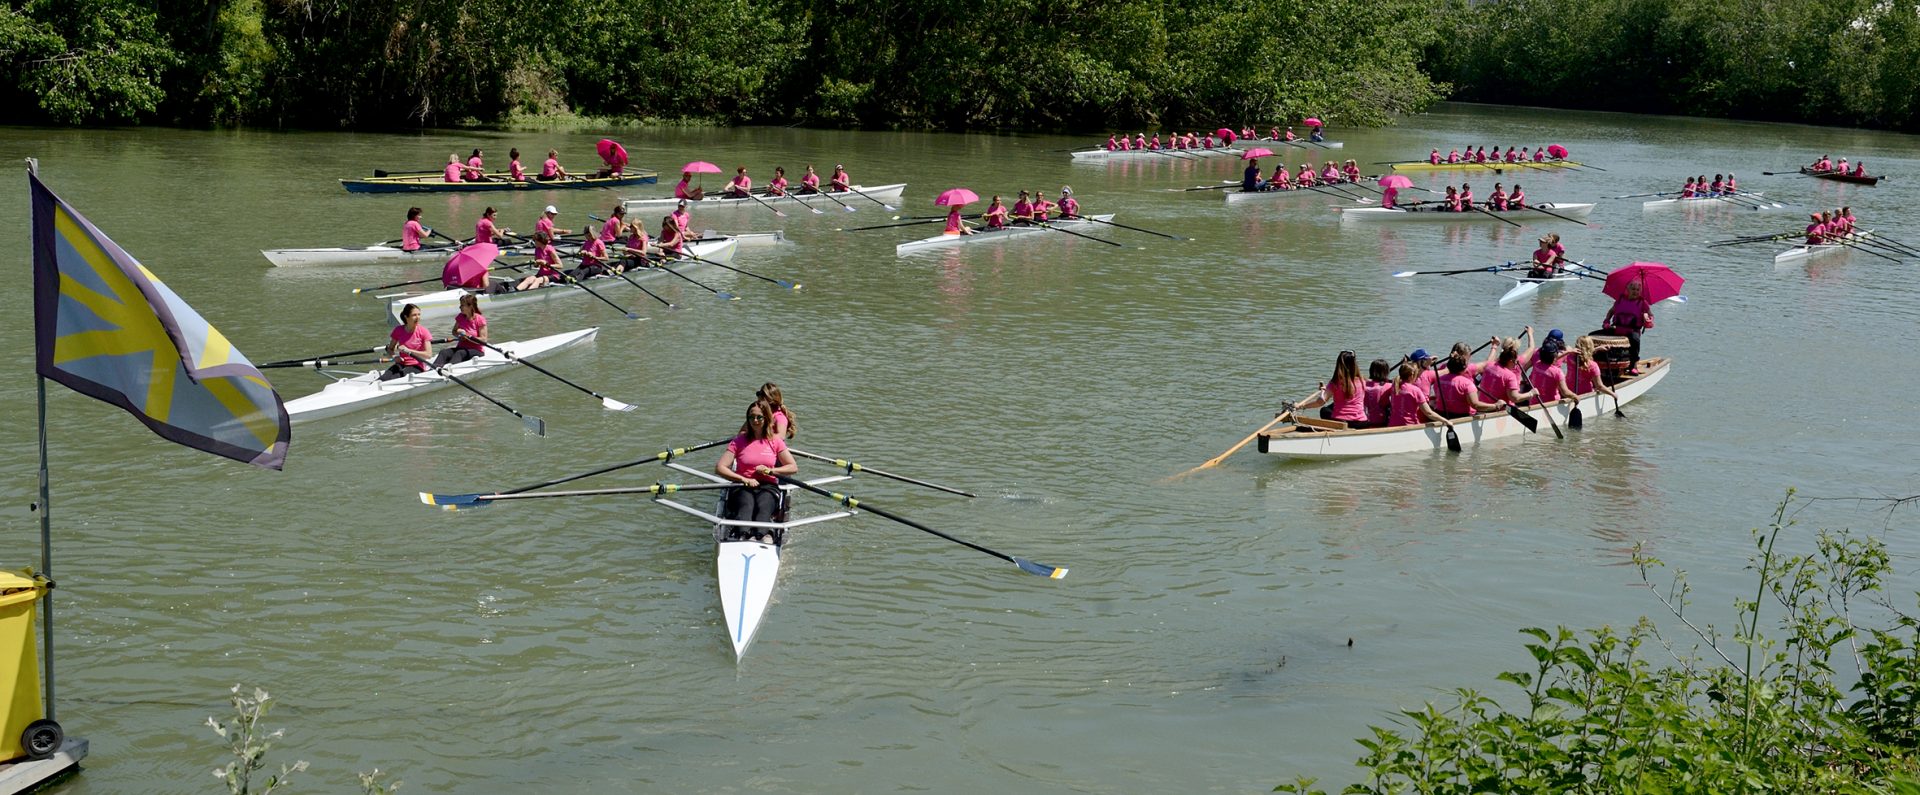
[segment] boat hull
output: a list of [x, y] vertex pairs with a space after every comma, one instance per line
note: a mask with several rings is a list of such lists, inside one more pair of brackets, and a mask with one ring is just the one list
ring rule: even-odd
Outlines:
[[1575, 168], [1582, 164], [1572, 161], [1561, 160], [1557, 161], [1510, 163], [1501, 162], [1473, 163], [1444, 163], [1436, 164], [1424, 162], [1412, 163], [1396, 163], [1391, 166], [1392, 170], [1398, 172], [1482, 171], [1523, 173], [1537, 170]]
[[1523, 277], [1515, 277], [1516, 284], [1499, 299], [1498, 304], [1503, 306], [1538, 295], [1542, 289], [1561, 286], [1568, 282], [1578, 281], [1583, 277], [1563, 275], [1542, 279]]
[[[739, 207], [762, 208], [769, 205], [776, 207], [799, 205], [824, 209], [841, 210], [840, 206], [834, 203], [835, 198], [855, 208], [863, 204], [878, 207], [874, 202], [850, 191], [790, 196], [770, 196], [755, 194], [759, 201], [752, 198], [732, 198], [723, 196], [717, 191], [702, 200], [688, 200], [689, 207], [706, 210]], [[881, 202], [898, 202], [903, 194], [906, 182], [870, 187], [855, 185], [855, 189]], [[622, 199], [627, 210], [671, 210], [678, 206], [679, 198]]]
[[[376, 370], [329, 384], [319, 392], [286, 402], [285, 407], [291, 422], [298, 423], [346, 414], [454, 386], [452, 381], [435, 372], [415, 374], [383, 382], [377, 379], [384, 370]], [[597, 335], [597, 328], [589, 328], [528, 340], [499, 343], [498, 347], [520, 358], [532, 360], [591, 341]], [[498, 351], [486, 350], [482, 356], [446, 367], [453, 375], [468, 381], [493, 375], [514, 365]]]
[[566, 180], [542, 181], [538, 180], [448, 183], [441, 175], [411, 175], [339, 180], [343, 187], [350, 193], [435, 193], [535, 191], [626, 187], [658, 183], [657, 172], [640, 171], [613, 178], [588, 177]]
[[[1815, 260], [1828, 258], [1846, 252], [1855, 246], [1849, 243], [1795, 246], [1776, 255], [1774, 261], [1776, 266], [1782, 266], [1802, 264]], [[1869, 230], [1851, 236], [1852, 240], [1865, 240], [1873, 237], [1873, 232]]]
[[[766, 614], [779, 572], [783, 542], [763, 543], [756, 541], [721, 541], [716, 544], [716, 581], [730, 640], [737, 659], [744, 656]], [[724, 528], [716, 526], [716, 532], [723, 534]]]
[[[1051, 234], [1061, 237], [1069, 237], [1043, 227], [1029, 226], [1011, 226], [996, 230], [982, 230], [972, 235], [943, 235], [896, 245], [896, 256], [906, 256], [915, 253], [959, 246], [993, 242], [1024, 235]], [[1061, 220], [1048, 222], [1054, 226], [1061, 227], [1084, 233], [1087, 228], [1101, 226], [1092, 221], [1082, 220]], [[1088, 217], [1102, 221], [1110, 221], [1115, 214], [1102, 214]]]
[[[405, 251], [394, 246], [381, 245], [353, 248], [342, 247], [264, 250], [262, 254], [276, 267], [296, 267], [426, 262], [444, 262], [465, 245], [445, 245], [426, 246], [414, 251]], [[532, 248], [531, 244], [515, 244], [500, 248], [498, 256], [505, 257], [530, 255]], [[562, 239], [556, 242], [556, 249], [563, 254], [576, 251], [581, 244], [577, 239]]]
[[[1445, 426], [1438, 422], [1415, 426], [1337, 431], [1316, 431], [1293, 424], [1259, 435], [1258, 449], [1265, 454], [1309, 460], [1327, 460], [1369, 457], [1401, 453], [1446, 450]], [[1502, 438], [1529, 435], [1525, 427], [1503, 410], [1455, 421], [1456, 433], [1464, 447]], [[1672, 360], [1659, 358], [1640, 362], [1643, 373], [1614, 385], [1621, 405], [1641, 397], [1669, 373]], [[1577, 401], [1564, 398], [1550, 405], [1526, 407], [1526, 413], [1545, 425], [1547, 412], [1553, 412], [1555, 422], [1564, 427]], [[1597, 392], [1578, 397], [1577, 404], [1589, 421], [1607, 415], [1615, 401]]]
[[1201, 149], [1115, 150], [1095, 149], [1074, 151], [1071, 156], [1075, 162], [1108, 162], [1126, 160], [1186, 160], [1231, 157], [1236, 158], [1240, 156], [1241, 150], [1233, 147], [1217, 147], [1212, 149]]
[[[452, 317], [458, 313], [460, 297], [476, 291], [461, 289], [447, 289], [438, 291], [385, 294], [378, 297], [388, 300], [388, 320], [397, 324], [402, 310], [409, 303], [421, 309], [423, 323]], [[499, 294], [476, 293], [481, 311], [485, 314], [515, 306], [569, 296], [590, 297], [584, 289], [569, 285], [556, 285], [543, 288]], [[738, 244], [733, 238], [722, 240], [696, 240], [689, 244], [689, 252], [702, 258], [730, 265]], [[670, 275], [653, 270], [644, 269], [627, 273], [627, 277], [639, 282], [672, 279]], [[618, 277], [602, 276], [588, 280], [596, 291], [627, 286]], [[681, 260], [689, 266], [701, 265], [697, 260]]]
[[[1759, 210], [1777, 208], [1779, 203], [1756, 201], [1763, 196], [1764, 192], [1741, 192], [1734, 198], [1722, 196], [1666, 199], [1643, 202], [1643, 210], [1648, 211], [1685, 207], [1713, 206], [1717, 205]], [[1739, 201], [1738, 196], [1757, 200], [1751, 202]]]
[[1437, 209], [1415, 209], [1371, 207], [1341, 208], [1342, 220], [1358, 222], [1422, 222], [1445, 223], [1492, 222], [1501, 219], [1516, 220], [1559, 220], [1540, 209], [1571, 219], [1583, 219], [1590, 215], [1595, 205], [1591, 203], [1542, 203], [1519, 210], [1477, 212], [1454, 212]]
[[1834, 171], [1819, 172], [1802, 167], [1799, 172], [1816, 178], [1848, 183], [1875, 186], [1884, 177], [1878, 176], [1855, 176], [1851, 174]]
[[[1327, 190], [1328, 186], [1324, 184], [1316, 184], [1317, 190], [1310, 188], [1298, 188], [1283, 190], [1244, 192], [1236, 188], [1223, 191], [1225, 204], [1251, 203], [1277, 200], [1286, 198], [1312, 197], [1346, 199], [1337, 193]], [[1358, 189], [1357, 184], [1341, 182], [1332, 184], [1335, 188]]]

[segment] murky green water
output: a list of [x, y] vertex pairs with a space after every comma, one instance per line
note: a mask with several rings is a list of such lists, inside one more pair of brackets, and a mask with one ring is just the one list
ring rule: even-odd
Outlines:
[[[260, 472], [167, 445], [115, 410], [61, 390], [52, 397], [62, 723], [93, 741], [93, 757], [63, 792], [208, 792], [221, 747], [202, 723], [236, 680], [269, 688], [282, 702], [271, 722], [291, 729], [275, 757], [310, 759], [312, 791], [349, 790], [355, 770], [389, 768], [414, 792], [1262, 791], [1297, 772], [1344, 780], [1364, 724], [1519, 661], [1518, 626], [1627, 620], [1659, 609], [1625, 564], [1634, 543], [1694, 573], [1704, 613], [1731, 600], [1749, 536], [1789, 485], [1821, 496], [1913, 492], [1915, 268], [1862, 255], [1777, 270], [1765, 249], [1702, 249], [1708, 239], [1793, 228], [1800, 217], [1722, 210], [1642, 214], [1638, 199], [1602, 203], [1591, 224], [1342, 227], [1324, 200], [1224, 207], [1216, 194], [1163, 191], [1238, 176], [1235, 161], [1072, 165], [1062, 151], [1078, 139], [740, 129], [626, 134], [635, 162], [666, 172], [691, 159], [770, 170], [844, 162], [863, 183], [905, 181], [916, 213], [947, 186], [1002, 193], [1072, 185], [1088, 210], [1199, 238], [1186, 244], [1115, 230], [1116, 247], [1062, 236], [900, 259], [891, 246], [933, 230], [832, 231], [886, 219], [880, 207], [779, 220], [759, 208], [696, 213], [695, 228], [785, 229], [793, 245], [742, 253], [739, 265], [807, 285], [797, 294], [710, 269], [694, 275], [745, 299], [725, 304], [686, 284], [658, 287], [685, 309], [667, 313], [631, 289], [609, 294], [650, 316], [633, 322], [588, 299], [495, 314], [496, 339], [600, 325], [599, 341], [548, 366], [642, 409], [622, 415], [529, 372], [483, 381], [487, 391], [550, 424], [544, 440], [476, 397], [458, 392], [297, 428], [286, 472]], [[348, 289], [431, 275], [436, 265], [271, 269], [259, 248], [366, 244], [394, 237], [409, 203], [462, 234], [489, 202], [517, 229], [554, 201], [573, 225], [614, 205], [613, 193], [395, 197], [345, 195], [334, 178], [433, 163], [465, 149], [589, 152], [596, 135], [374, 135], [0, 129], [0, 162], [38, 155], [46, 182], [157, 272], [258, 361], [382, 342], [381, 306]], [[1282, 464], [1248, 450], [1217, 470], [1170, 483], [1162, 479], [1220, 452], [1326, 376], [1341, 347], [1371, 360], [1535, 326], [1589, 330], [1609, 305], [1591, 286], [1497, 308], [1505, 283], [1489, 275], [1390, 279], [1390, 272], [1520, 260], [1546, 230], [1591, 264], [1662, 260], [1689, 277], [1687, 306], [1663, 305], [1646, 351], [1676, 358], [1673, 374], [1621, 420], [1597, 417], [1563, 443], [1543, 435], [1476, 450], [1325, 465]], [[766, 627], [737, 667], [723, 635], [706, 529], [637, 499], [554, 501], [448, 514], [418, 504], [414, 492], [515, 486], [730, 433], [755, 386], [778, 381], [800, 417], [803, 447], [978, 491], [969, 501], [864, 478], [847, 491], [990, 547], [1073, 569], [1063, 582], [1024, 576], [1002, 562], [867, 515], [796, 534]], [[1334, 132], [1361, 163], [1419, 157], [1433, 146], [1561, 143], [1604, 171], [1525, 175], [1536, 203], [1669, 190], [1687, 173], [1739, 171], [1744, 186], [1805, 206], [1851, 204], [1866, 224], [1919, 243], [1920, 148], [1910, 136], [1783, 126], [1454, 106], [1388, 130]], [[1, 300], [7, 449], [0, 494], [15, 516], [9, 567], [35, 563], [30, 301], [17, 289]], [[1897, 176], [1874, 190], [1764, 175], [1829, 152]], [[24, 180], [0, 196], [19, 286], [28, 284]], [[1886, 517], [1835, 503], [1803, 516], [1809, 523], [1881, 527]], [[320, 388], [316, 374], [275, 371], [288, 398]], [[649, 483], [665, 473], [645, 468], [607, 484]]]

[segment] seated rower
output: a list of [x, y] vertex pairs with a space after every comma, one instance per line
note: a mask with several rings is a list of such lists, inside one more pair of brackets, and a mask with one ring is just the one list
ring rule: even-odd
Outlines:
[[1606, 385], [1595, 357], [1596, 344], [1591, 336], [1582, 336], [1577, 340], [1573, 349], [1567, 353], [1565, 376], [1565, 386], [1576, 397], [1596, 392], [1619, 399], [1617, 393]]
[[621, 204], [616, 204], [603, 224], [601, 230], [595, 238], [604, 243], [611, 243], [618, 239], [622, 227], [625, 223], [627, 212], [623, 202]]
[[1728, 172], [1726, 182], [1724, 188], [1726, 194], [1731, 195], [1737, 195], [1738, 193], [1736, 176], [1731, 172]]
[[1352, 159], [1348, 159], [1345, 163], [1342, 169], [1342, 174], [1346, 181], [1350, 183], [1358, 183], [1361, 178], [1361, 173], [1356, 161]]
[[1810, 165], [1809, 169], [1813, 171], [1820, 172], [1831, 170], [1832, 164], [1830, 155], [1824, 155]]
[[1461, 188], [1459, 196], [1461, 207], [1461, 211], [1466, 212], [1474, 211], [1474, 195], [1469, 184], [1463, 182]]
[[752, 180], [747, 173], [747, 167], [742, 165], [737, 167], [736, 174], [725, 190], [724, 195], [731, 198], [746, 198], [750, 196], [752, 191]]
[[1826, 232], [1828, 227], [1824, 213], [1817, 212], [1810, 214], [1811, 223], [1806, 227], [1805, 245], [1814, 246], [1826, 243]]
[[463, 182], [464, 167], [461, 163], [457, 153], [450, 153], [448, 163], [443, 171], [443, 181], [449, 183]]
[[1386, 426], [1389, 414], [1389, 394], [1393, 384], [1391, 374], [1392, 366], [1385, 359], [1375, 359], [1370, 363], [1367, 381], [1362, 386], [1362, 397], [1367, 416], [1365, 423], [1360, 427], [1373, 428]]
[[1556, 233], [1549, 233], [1545, 236], [1549, 242], [1550, 248], [1554, 255], [1554, 263], [1556, 267], [1564, 270], [1567, 261], [1565, 256], [1566, 250], [1560, 241], [1560, 236]]
[[1270, 128], [1268, 140], [1278, 141], [1281, 140], [1280, 127], [1274, 126]]
[[599, 236], [588, 237], [581, 247], [579, 253], [581, 265], [567, 274], [574, 280], [583, 280], [612, 273], [607, 245]]
[[1131, 140], [1128, 136], [1120, 135], [1118, 141], [1118, 151], [1129, 151], [1132, 149]]
[[1008, 225], [1009, 213], [1000, 196], [995, 194], [991, 199], [989, 206], [982, 217], [988, 230], [996, 230], [1004, 228]]
[[1435, 385], [1435, 409], [1440, 415], [1451, 419], [1470, 418], [1480, 412], [1496, 411], [1502, 408], [1502, 404], [1482, 399], [1475, 378], [1484, 365], [1473, 365], [1469, 360], [1469, 353], [1462, 342], [1456, 345], [1445, 362], [1445, 373], [1440, 375]]
[[1507, 209], [1507, 195], [1504, 190], [1501, 183], [1496, 183], [1489, 197], [1488, 204], [1491, 209], [1498, 211], [1503, 211]]
[[1437, 165], [1442, 162], [1442, 158], [1436, 147], [1430, 151], [1428, 162], [1433, 165]]
[[663, 259], [677, 259], [683, 254], [687, 235], [686, 231], [677, 221], [673, 215], [663, 216], [662, 226], [656, 238], [656, 245]]
[[550, 149], [544, 162], [541, 172], [536, 179], [542, 181], [564, 180], [572, 177], [565, 169], [561, 167], [557, 159], [557, 150]]
[[851, 188], [851, 179], [843, 165], [836, 164], [829, 181], [829, 190], [833, 192], [848, 192]]
[[1324, 167], [1320, 174], [1321, 181], [1328, 184], [1334, 184], [1342, 181], [1342, 175], [1338, 164], [1332, 160], [1325, 161]]
[[504, 242], [504, 235], [506, 231], [497, 226], [495, 220], [496, 212], [495, 208], [489, 206], [484, 209], [481, 217], [476, 224], [474, 243], [489, 243], [498, 245]]
[[634, 219], [623, 228], [625, 236], [622, 242], [625, 249], [624, 256], [633, 265], [639, 265], [643, 264], [649, 252], [650, 243], [644, 222]]
[[1561, 348], [1557, 345], [1548, 344], [1540, 349], [1528, 374], [1528, 381], [1533, 390], [1533, 402], [1537, 404], [1547, 404], [1555, 402], [1570, 394], [1560, 362]]
[[1254, 140], [1256, 137], [1256, 131], [1250, 126], [1243, 126], [1240, 131], [1240, 137], [1247, 140]]
[[455, 364], [483, 356], [485, 352], [481, 342], [488, 342], [487, 321], [481, 312], [475, 295], [470, 293], [460, 296], [458, 312], [453, 320], [453, 336], [455, 345], [442, 351], [432, 359], [431, 369], [438, 369], [450, 364]]
[[1312, 187], [1317, 184], [1317, 180], [1316, 175], [1310, 163], [1304, 163], [1300, 166], [1296, 177], [1296, 181], [1300, 187], [1305, 188]]
[[1725, 187], [1722, 175], [1716, 174], [1713, 179], [1708, 188], [1708, 196], [1717, 197], [1723, 195]]
[[1834, 167], [1834, 172], [1840, 174], [1845, 174], [1849, 173], [1848, 159], [1842, 156]]
[[797, 192], [799, 194], [815, 194], [819, 193], [819, 178], [812, 164], [808, 164], [805, 168], [805, 173], [801, 179], [800, 188]]
[[1462, 208], [1457, 190], [1454, 186], [1449, 185], [1446, 189], [1446, 193], [1444, 199], [1444, 205], [1447, 211], [1456, 212], [1462, 211]]
[[1033, 221], [1033, 209], [1027, 191], [1021, 190], [1011, 210], [1011, 219], [1017, 225], [1031, 225]]
[[1136, 150], [1144, 150], [1146, 146], [1146, 136], [1142, 133], [1136, 133], [1136, 135], [1133, 147]]
[[668, 217], [674, 221], [682, 239], [689, 238], [690, 220], [690, 215], [686, 201], [682, 199]]
[[1517, 163], [1519, 157], [1517, 151], [1513, 146], [1509, 146], [1507, 149], [1503, 159], [1507, 163]]
[[1285, 163], [1277, 163], [1272, 174], [1267, 181], [1267, 190], [1291, 190], [1295, 188]]
[[692, 171], [683, 171], [681, 179], [675, 186], [673, 195], [675, 199], [690, 200], [702, 200], [705, 196], [703, 187], [692, 186], [693, 176]]
[[1286, 127], [1283, 137], [1283, 141], [1290, 142], [1297, 140], [1297, 137], [1293, 129], [1290, 125]]
[[1509, 194], [1507, 202], [1509, 210], [1520, 210], [1525, 208], [1525, 198], [1524, 191], [1517, 182], [1510, 194]]
[[[773, 433], [772, 409], [764, 400], [757, 400], [748, 408], [745, 422], [734, 439], [727, 445], [715, 467], [715, 472], [736, 485], [727, 490], [724, 509], [728, 518], [739, 521], [773, 522], [778, 512], [781, 500], [778, 476], [796, 474], [798, 467], [783, 438]], [[772, 543], [776, 540], [770, 528], [729, 528], [730, 537], [734, 533], [752, 537], [762, 543]]]
[[526, 177], [525, 172], [520, 160], [520, 155], [517, 148], [510, 148], [509, 174], [508, 177], [510, 181], [517, 182], [526, 182]]
[[785, 177], [784, 167], [776, 166], [773, 179], [767, 184], [767, 193], [771, 196], [783, 196], [787, 195], [787, 191], [788, 181]]
[[1856, 229], [1857, 221], [1849, 205], [1839, 210], [1840, 218], [1844, 226], [1845, 231], [1850, 234]]
[[1547, 161], [1547, 153], [1545, 147], [1534, 149], [1533, 162], [1539, 163]]
[[1447, 160], [1447, 163], [1452, 164], [1457, 164], [1462, 162], [1462, 156], [1458, 149], [1450, 150]]
[[1118, 150], [1119, 146], [1114, 135], [1110, 133], [1104, 148], [1109, 152]]
[[475, 148], [466, 162], [464, 180], [468, 182], [487, 182], [492, 180], [486, 176], [484, 166], [481, 149]]
[[1162, 147], [1159, 133], [1157, 131], [1149, 141], [1148, 146], [1149, 150], [1154, 151], [1159, 151]]
[[1484, 402], [1499, 405], [1523, 403], [1531, 398], [1531, 393], [1522, 389], [1523, 381], [1520, 371], [1520, 352], [1517, 339], [1511, 338], [1502, 341], [1495, 337], [1496, 341], [1488, 360], [1482, 367], [1479, 383], [1479, 397]]
[[1058, 209], [1061, 217], [1065, 219], [1076, 219], [1081, 217], [1079, 204], [1077, 200], [1073, 198], [1071, 187], [1063, 186], [1061, 190], [1061, 198], [1058, 204]]
[[418, 207], [412, 207], [407, 211], [406, 220], [403, 226], [401, 250], [406, 251], [416, 251], [420, 249], [428, 234], [426, 230], [419, 220], [422, 210]]
[[1689, 176], [1680, 194], [1680, 198], [1685, 199], [1693, 198], [1698, 194], [1697, 184], [1694, 178]]
[[1034, 224], [1043, 224], [1048, 222], [1057, 209], [1057, 205], [1045, 198], [1044, 191], [1035, 190], [1031, 204]]
[[533, 259], [536, 266], [535, 272], [522, 279], [513, 289], [520, 291], [540, 288], [567, 281], [567, 276], [560, 269], [560, 263], [558, 253], [551, 244], [551, 239], [540, 233], [533, 235], [534, 246]]
[[1473, 152], [1473, 158], [1475, 163], [1484, 164], [1487, 159], [1485, 148], [1486, 147], [1482, 146]]
[[961, 205], [950, 205], [943, 234], [948, 235], [970, 235], [975, 233], [973, 226], [966, 223], [963, 218]]
[[1429, 404], [1429, 395], [1418, 383], [1419, 369], [1412, 361], [1400, 365], [1398, 377], [1389, 392], [1389, 406], [1388, 427], [1399, 427], [1419, 425], [1429, 422], [1439, 422], [1452, 428], [1453, 422], [1435, 411]]
[[433, 358], [431, 333], [420, 322], [421, 310], [415, 305], [410, 303], [403, 306], [400, 313], [401, 323], [390, 332], [390, 339], [385, 349], [386, 354], [394, 358], [392, 365], [378, 377], [378, 381], [387, 381], [426, 371], [425, 363]]

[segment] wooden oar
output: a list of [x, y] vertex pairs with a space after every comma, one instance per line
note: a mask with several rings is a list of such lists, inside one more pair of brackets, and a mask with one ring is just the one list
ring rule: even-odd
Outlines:
[[1537, 205], [1528, 205], [1527, 208], [1554, 217], [1578, 223], [1584, 226], [1592, 226], [1589, 223], [1552, 212]]
[[1478, 204], [1471, 205], [1473, 210], [1483, 213], [1516, 227], [1520, 227], [1521, 225], [1508, 219], [1495, 214]]
[[911, 478], [867, 467], [857, 462], [834, 458], [811, 453], [794, 448], [789, 448], [790, 452], [803, 457], [832, 464], [843, 469], [850, 474], [860, 472], [967, 497], [977, 497], [974, 493], [955, 488]]
[[797, 479], [783, 475], [777, 477], [781, 483], [804, 489], [827, 497], [850, 509], [859, 509], [1012, 563], [1027, 573], [1059, 580], [1067, 575], [1068, 568], [1050, 566], [996, 551], [934, 529], [925, 525], [891, 513], [844, 494], [829, 491]]
[[486, 341], [466, 336], [465, 338], [488, 349], [495, 351], [511, 361], [522, 364], [577, 390], [599, 399], [603, 408], [614, 411], [629, 412], [636, 410], [637, 406], [609, 398], [558, 375], [528, 360], [518, 357]]
[[497, 492], [482, 492], [462, 494], [439, 494], [419, 492], [420, 500], [426, 504], [453, 507], [473, 505], [480, 497], [519, 494], [534, 491], [655, 461], [667, 462], [688, 453], [728, 444], [734, 437], [730, 437], [686, 447], [671, 449], [627, 462], [608, 466], [569, 476]]
[[850, 228], [836, 228], [835, 232], [846, 232], [865, 231], [919, 225], [946, 220], [945, 216], [909, 221], [902, 223], [887, 224], [871, 226]]
[[664, 261], [659, 262], [650, 262], [648, 267], [663, 271], [682, 279], [714, 294], [721, 300], [739, 300], [739, 297], [728, 292], [719, 290], [704, 284], [666, 266]]
[[885, 209], [889, 211], [895, 211], [897, 208], [884, 202], [861, 191], [849, 185], [848, 189], [849, 191], [868, 199], [880, 205]]
[[1208, 469], [1217, 466], [1239, 450], [1256, 439], [1259, 435], [1292, 418], [1297, 404], [1311, 398], [1311, 394], [1298, 401], [1283, 404], [1283, 410], [1271, 421], [1229, 448], [1222, 453], [1191, 469], [1174, 477], [1184, 476], [1203, 469]]
[[525, 431], [533, 435], [544, 437], [546, 428], [544, 420], [537, 416], [526, 415], [474, 387], [462, 379], [447, 371], [446, 367], [452, 365], [445, 365], [440, 368], [430, 371], [438, 374], [470, 391], [522, 420]]
[[1080, 219], [1108, 225], [1143, 233], [1167, 238], [1178, 241], [1191, 241], [1195, 239], [1130, 226], [1093, 217], [1094, 216], [1074, 216]]
[[[1055, 226], [1048, 222], [1032, 222], [1032, 225], [1051, 230], [1099, 242], [1117, 247], [1126, 248], [1123, 244], [1107, 240], [1076, 232]], [[1145, 250], [1142, 246], [1141, 250]]]

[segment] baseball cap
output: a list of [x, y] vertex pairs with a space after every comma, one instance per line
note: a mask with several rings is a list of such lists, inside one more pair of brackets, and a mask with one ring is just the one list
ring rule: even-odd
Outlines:
[[548, 205], [544, 208], [544, 212], [548, 214], [558, 214], [558, 209], [553, 205]]
[[1433, 358], [1423, 349], [1415, 349], [1409, 357], [1409, 360], [1416, 362]]

